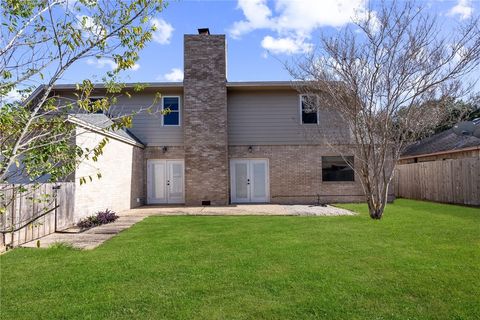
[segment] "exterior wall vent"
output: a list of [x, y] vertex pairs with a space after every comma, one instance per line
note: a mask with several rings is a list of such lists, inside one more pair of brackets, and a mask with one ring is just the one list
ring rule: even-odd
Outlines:
[[211, 205], [211, 201], [209, 200], [205, 200], [203, 201], [202, 202], [202, 206], [210, 206]]

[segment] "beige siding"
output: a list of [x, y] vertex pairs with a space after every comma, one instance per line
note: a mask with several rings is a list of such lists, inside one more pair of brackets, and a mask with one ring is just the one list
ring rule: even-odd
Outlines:
[[[120, 97], [117, 104], [114, 106], [115, 112], [119, 112], [126, 114], [139, 113], [134, 115], [132, 128], [129, 129], [145, 146], [176, 146], [183, 145], [183, 124], [180, 126], [162, 126], [161, 113], [161, 100], [154, 104], [154, 94], [136, 94], [130, 98], [124, 97]], [[181, 120], [183, 120], [183, 97], [181, 92], [169, 91], [160, 91], [163, 96], [180, 96], [181, 110]], [[151, 112], [145, 110], [151, 106]]]
[[322, 108], [319, 112], [319, 124], [300, 124], [299, 97], [296, 91], [290, 90], [288, 91], [276, 91], [228, 92], [228, 129], [230, 145], [263, 145], [308, 144], [348, 143], [348, 131], [337, 114]]
[[[132, 93], [130, 98], [125, 95], [117, 95], [117, 103], [111, 107], [110, 112], [115, 115], [121, 114], [123, 115], [134, 114], [132, 126], [129, 130], [146, 146], [183, 146], [183, 122], [181, 126], [162, 126], [161, 115], [161, 100], [154, 104], [155, 93], [150, 90], [146, 92]], [[179, 88], [161, 88], [156, 91], [163, 96], [180, 96], [181, 110], [180, 118], [183, 120], [183, 90]], [[57, 94], [69, 99], [76, 99], [70, 90], [65, 92], [60, 92]], [[98, 91], [92, 94], [92, 97], [97, 96], [102, 96], [106, 93]], [[146, 110], [150, 107], [150, 113]]]

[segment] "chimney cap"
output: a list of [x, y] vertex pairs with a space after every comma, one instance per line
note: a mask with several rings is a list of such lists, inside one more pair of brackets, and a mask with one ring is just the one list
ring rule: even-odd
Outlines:
[[198, 30], [198, 34], [201, 35], [210, 35], [210, 33], [209, 28], [199, 28]]

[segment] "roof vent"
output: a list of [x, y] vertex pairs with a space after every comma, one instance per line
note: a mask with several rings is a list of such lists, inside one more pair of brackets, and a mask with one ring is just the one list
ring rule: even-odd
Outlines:
[[209, 28], [199, 28], [198, 30], [198, 34], [201, 35], [210, 35], [210, 33]]

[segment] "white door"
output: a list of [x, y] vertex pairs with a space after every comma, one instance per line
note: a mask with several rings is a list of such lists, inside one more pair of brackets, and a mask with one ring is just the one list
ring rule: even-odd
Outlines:
[[232, 159], [230, 168], [231, 180], [231, 201], [235, 203], [243, 203], [250, 202], [254, 203], [269, 202], [269, 181], [268, 160], [262, 159]]
[[231, 192], [232, 202], [240, 203], [245, 202], [250, 202], [249, 173], [249, 160], [231, 160]]
[[167, 168], [168, 172], [167, 177], [167, 203], [184, 203], [184, 160], [167, 160]]
[[166, 162], [163, 160], [147, 160], [147, 204], [162, 203], [167, 203], [166, 188]]
[[184, 160], [159, 160], [155, 159], [147, 161], [147, 203], [150, 204], [173, 203], [184, 203]]

